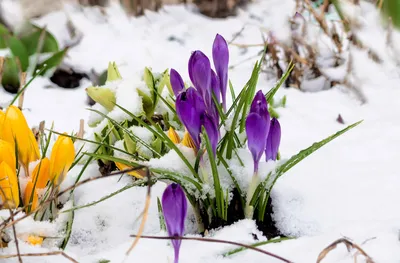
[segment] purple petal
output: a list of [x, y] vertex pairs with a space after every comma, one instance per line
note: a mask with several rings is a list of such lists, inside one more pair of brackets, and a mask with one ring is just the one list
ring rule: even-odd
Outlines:
[[196, 51], [192, 53], [192, 54], [189, 60], [189, 75], [192, 82], [195, 88], [199, 91], [205, 102], [208, 106], [211, 102], [211, 67], [210, 62], [208, 58], [205, 54], [200, 51]]
[[228, 76], [229, 53], [229, 51], [227, 43], [223, 37], [221, 35], [217, 34], [214, 41], [213, 46], [213, 58], [214, 66], [216, 70], [216, 72], [220, 80], [220, 87], [222, 98], [223, 108], [226, 109], [226, 95]]
[[[169, 236], [183, 236], [184, 232], [184, 225], [187, 212], [187, 202], [186, 197], [182, 188], [177, 183], [173, 183], [165, 189], [162, 198], [162, 203], [163, 213], [165, 220], [167, 229]], [[172, 240], [171, 243], [173, 244], [175, 253], [175, 262], [178, 262], [180, 245], [181, 245], [181, 240]]]
[[184, 83], [180, 75], [175, 69], [171, 69], [170, 72], [170, 82], [174, 93], [176, 97], [185, 89]]
[[279, 147], [281, 139], [281, 129], [279, 121], [275, 118], [271, 119], [271, 123], [269, 132], [266, 144], [265, 154], [266, 156], [266, 161], [272, 160], [276, 161], [279, 149]]
[[182, 123], [184, 124], [196, 145], [198, 150], [200, 145], [201, 121], [201, 116], [205, 111], [205, 107], [203, 99], [193, 87], [191, 87], [183, 92], [179, 94], [176, 100], [176, 108], [177, 114]]
[[250, 112], [252, 113], [256, 113], [262, 116], [265, 116], [268, 112], [268, 105], [265, 97], [262, 91], [260, 89], [256, 94], [253, 100], [250, 108]]
[[212, 117], [205, 113], [204, 113], [201, 118], [202, 120], [202, 124], [205, 128], [207, 135], [210, 141], [210, 143], [212, 147], [214, 156], [215, 156], [216, 152], [216, 149], [218, 141], [219, 135], [218, 131], [218, 127], [215, 121]]
[[212, 91], [214, 94], [216, 98], [218, 103], [222, 102], [221, 101], [221, 93], [219, 77], [217, 75], [212, 69], [211, 71], [211, 85]]
[[258, 164], [266, 146], [266, 142], [269, 130], [270, 124], [270, 120], [263, 117], [256, 113], [251, 113], [247, 116], [246, 123], [246, 131], [248, 143], [248, 147], [253, 156], [254, 166], [254, 171], [257, 172], [258, 168]]

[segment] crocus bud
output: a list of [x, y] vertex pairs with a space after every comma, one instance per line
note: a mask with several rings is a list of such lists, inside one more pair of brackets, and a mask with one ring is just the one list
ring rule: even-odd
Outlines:
[[5, 112], [1, 135], [3, 140], [8, 141], [11, 145], [14, 150], [17, 144], [18, 156], [18, 160], [27, 168], [30, 162], [38, 160], [40, 156], [39, 148], [37, 142], [33, 133], [29, 127], [23, 114], [19, 108], [15, 106], [10, 106]]
[[[187, 210], [187, 201], [184, 192], [179, 184], [173, 183], [165, 189], [162, 198], [162, 207], [167, 229], [169, 236], [176, 236], [180, 237], [184, 235], [185, 225], [185, 221]], [[181, 240], [170, 240], [173, 245], [175, 254], [175, 258], [174, 263], [178, 263], [179, 259], [179, 253], [181, 242]]]
[[206, 106], [209, 107], [211, 103], [211, 67], [210, 62], [208, 58], [205, 54], [200, 51], [196, 51], [192, 53], [192, 54], [189, 60], [189, 64], [188, 69], [190, 78], [194, 86], [198, 91], [203, 99]]
[[4, 208], [15, 208], [19, 206], [19, 190], [18, 181], [15, 168], [11, 168], [7, 163], [3, 161], [0, 165], [0, 195]]
[[8, 142], [0, 139], [0, 162], [4, 161], [5, 162], [13, 169], [16, 169], [16, 161], [15, 150], [12, 145]]
[[217, 34], [214, 41], [213, 46], [213, 50], [212, 50], [214, 66], [220, 82], [220, 89], [221, 91], [223, 108], [226, 109], [226, 96], [228, 77], [229, 52], [228, 46], [226, 41], [225, 40], [221, 35]]
[[35, 190], [34, 187], [34, 183], [33, 183], [30, 181], [29, 181], [25, 189], [23, 200], [23, 203], [25, 207], [27, 212], [29, 212], [36, 209], [38, 204], [38, 195], [35, 187]]
[[254, 166], [254, 172], [256, 173], [258, 170], [258, 164], [264, 150], [266, 146], [266, 140], [269, 132], [270, 126], [270, 115], [269, 117], [267, 102], [264, 95], [262, 91], [258, 91], [255, 96], [252, 103], [250, 108], [250, 112], [246, 120], [246, 130], [248, 142], [248, 147], [253, 156]]
[[191, 87], [177, 96], [176, 103], [176, 111], [179, 118], [184, 125], [187, 129], [195, 144], [197, 149], [199, 149], [200, 145], [201, 121], [201, 116], [205, 110], [205, 106], [204, 101], [200, 95], [198, 94], [197, 90]]
[[75, 152], [74, 145], [72, 141], [68, 136], [60, 135], [54, 145], [52, 149], [50, 160], [50, 180], [57, 186], [61, 184], [70, 168], [75, 158]]
[[268, 111], [268, 105], [265, 97], [262, 91], [260, 89], [256, 94], [252, 102], [250, 109], [250, 113], [256, 113], [261, 116], [265, 118], [270, 118]]
[[101, 105], [108, 111], [112, 111], [115, 105], [116, 101], [115, 93], [110, 89], [106, 87], [90, 87], [86, 89], [88, 96]]
[[119, 71], [115, 62], [109, 62], [108, 66], [107, 75], [107, 82], [122, 79], [121, 75], [120, 75]]
[[266, 162], [267, 161], [271, 160], [276, 161], [278, 154], [281, 137], [281, 128], [279, 122], [276, 118], [272, 118], [270, 128], [266, 144], [265, 154], [266, 158]]
[[177, 144], [181, 143], [179, 142], [181, 141], [179, 136], [175, 130], [175, 128], [174, 130], [171, 126], [168, 131], [168, 136], [171, 140], [173, 143]]
[[[135, 177], [139, 179], [143, 178], [145, 176], [145, 172], [142, 170], [133, 170], [135, 171], [130, 171], [126, 173], [128, 174]], [[127, 170], [133, 168], [129, 166], [119, 162], [115, 162], [115, 164], [120, 171]]]
[[171, 69], [170, 72], [170, 83], [176, 98], [185, 88], [184, 83], [180, 75], [175, 69]]
[[50, 164], [50, 160], [46, 157], [47, 158], [43, 158], [35, 167], [32, 173], [32, 182], [35, 183], [36, 181], [36, 188], [41, 189], [45, 188], [50, 178], [49, 175]]

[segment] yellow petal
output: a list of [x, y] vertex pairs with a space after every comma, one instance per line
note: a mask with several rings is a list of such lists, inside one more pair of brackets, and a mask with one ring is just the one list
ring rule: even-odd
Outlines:
[[15, 148], [8, 142], [0, 139], [0, 162], [4, 161], [5, 162], [9, 165], [10, 168], [15, 169], [16, 169], [16, 163]]
[[43, 241], [43, 237], [38, 236], [34, 235], [29, 235], [27, 239], [27, 242], [32, 245], [42, 245]]
[[7, 163], [3, 161], [0, 165], [0, 196], [1, 198], [5, 208], [15, 208], [19, 206], [19, 190], [18, 181], [16, 173], [16, 168], [12, 169]]
[[50, 178], [49, 175], [50, 164], [50, 160], [46, 157], [47, 158], [43, 158], [35, 167], [32, 173], [32, 181], [34, 184], [36, 180], [36, 188], [41, 189], [45, 187]]
[[[126, 174], [128, 174], [135, 177], [140, 179], [144, 177], [144, 173], [143, 170], [133, 170], [135, 171], [131, 171]], [[119, 170], [122, 171], [127, 169], [131, 169], [132, 167], [129, 166], [122, 163], [116, 162], [115, 163], [116, 165]]]
[[181, 141], [179, 136], [175, 130], [171, 127], [170, 127], [168, 131], [168, 136], [171, 140], [173, 142], [176, 144], [179, 144], [180, 142]]
[[10, 143], [15, 150], [15, 143], [17, 143], [18, 149], [18, 156], [20, 161], [27, 167], [30, 162], [38, 160], [40, 156], [39, 148], [37, 142], [33, 133], [29, 127], [23, 114], [18, 107], [14, 106], [10, 106], [6, 111], [4, 117], [1, 134], [2, 139]]
[[52, 149], [50, 160], [50, 179], [57, 185], [61, 184], [70, 168], [75, 158], [75, 150], [74, 145], [70, 137], [64, 136], [65, 135], [60, 135], [54, 145]]
[[182, 140], [182, 145], [183, 145], [190, 148], [196, 149], [195, 143], [194, 142], [190, 135], [186, 130], [184, 136]]
[[[36, 209], [38, 204], [38, 195], [36, 189], [34, 189], [34, 184], [30, 181], [29, 181], [25, 189], [23, 202], [25, 207], [26, 207], [27, 211], [31, 211]], [[31, 195], [32, 197], [32, 201], [30, 201], [31, 199]], [[30, 209], [28, 209], [28, 208], [30, 204]]]

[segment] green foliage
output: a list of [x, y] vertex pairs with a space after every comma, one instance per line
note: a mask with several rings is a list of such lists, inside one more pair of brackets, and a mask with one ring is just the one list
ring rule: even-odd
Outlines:
[[[0, 24], [0, 49], [5, 48], [9, 48], [11, 52], [11, 56], [6, 57], [5, 60], [4, 71], [2, 77], [2, 85], [5, 87], [9, 86], [16, 90], [19, 88], [20, 79], [20, 72], [27, 72], [33, 75], [38, 71], [40, 71], [40, 75], [45, 75], [58, 66], [62, 61], [67, 51], [67, 49], [60, 50], [57, 42], [54, 36], [44, 28], [41, 28], [32, 24], [26, 24], [21, 33], [17, 34], [10, 32], [4, 26]], [[42, 62], [40, 62], [42, 54], [50, 54], [49, 58]]]
[[[214, 153], [208, 136], [203, 127], [201, 139], [202, 143], [197, 152], [195, 161], [189, 159], [187, 155], [168, 135], [169, 121], [177, 119], [174, 107], [174, 98], [161, 96], [164, 86], [168, 88], [169, 78], [167, 71], [157, 75], [146, 67], [143, 78], [148, 90], [137, 90], [142, 97], [145, 114], [134, 115], [119, 104], [115, 105], [130, 117], [121, 123], [115, 121], [106, 114], [96, 110], [90, 109], [109, 121], [108, 129], [114, 130], [107, 136], [115, 136], [111, 139], [103, 134], [96, 135], [96, 139], [99, 149], [95, 154], [88, 154], [93, 158], [107, 162], [117, 162], [135, 168], [154, 157], [160, 158], [170, 151], [174, 151], [181, 160], [188, 172], [179, 172], [156, 168], [149, 168], [153, 175], [154, 180], [164, 180], [176, 182], [182, 186], [194, 210], [199, 226], [199, 231], [231, 223], [245, 216], [245, 206], [251, 207], [251, 216], [260, 222], [264, 221], [267, 206], [271, 190], [275, 183], [285, 172], [324, 145], [359, 124], [354, 124], [300, 152], [269, 173], [265, 181], [255, 180], [254, 191], [249, 192], [245, 189], [240, 188], [238, 175], [233, 173], [230, 166], [232, 162], [238, 165], [244, 165], [238, 153], [238, 149], [246, 146], [246, 138], [243, 134], [246, 118], [257, 87], [258, 78], [261, 68], [261, 62], [256, 62], [251, 77], [242, 90], [237, 96], [232, 92], [233, 104], [225, 113], [220, 104], [215, 103], [220, 117], [219, 126], [221, 130], [228, 125], [228, 129], [220, 139], [215, 154]], [[279, 117], [275, 109], [286, 106], [286, 96], [277, 101], [274, 96], [289, 75], [294, 65], [290, 64], [287, 70], [278, 83], [264, 95], [269, 103], [270, 116]], [[146, 143], [128, 127], [136, 126], [144, 128], [153, 135], [152, 143]], [[158, 103], [163, 103], [165, 107], [172, 111], [168, 114], [162, 116], [155, 111]], [[124, 140], [124, 149], [115, 148], [112, 144], [119, 138]], [[227, 174], [231, 180], [231, 186], [226, 186], [226, 178], [222, 181], [221, 177], [223, 173]], [[120, 158], [115, 155], [116, 151], [124, 151], [130, 158]], [[231, 201], [233, 193], [235, 193], [236, 202]], [[233, 91], [233, 85], [229, 83], [231, 91]], [[154, 156], [149, 156], [147, 152], [151, 152]], [[182, 129], [178, 125], [177, 130]], [[214, 95], [213, 100], [217, 102]], [[117, 134], [122, 134], [118, 138]]]
[[385, 18], [386, 22], [388, 22], [389, 18], [390, 18], [394, 26], [400, 29], [400, 1], [396, 0], [383, 0], [383, 3], [381, 11], [384, 18]]

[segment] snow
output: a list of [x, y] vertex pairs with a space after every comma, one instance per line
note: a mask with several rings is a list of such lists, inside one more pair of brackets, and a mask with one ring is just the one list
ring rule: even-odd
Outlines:
[[[399, 108], [400, 80], [396, 51], [386, 47], [387, 32], [379, 23], [379, 16], [370, 4], [362, 2], [360, 10], [349, 10], [356, 13], [361, 25], [357, 33], [360, 39], [383, 59], [383, 64], [374, 63], [365, 52], [351, 46], [353, 79], [368, 100], [363, 105], [349, 88], [342, 86], [318, 92], [302, 92], [298, 90], [282, 88], [277, 94], [277, 99], [287, 96], [286, 108], [277, 108], [282, 128], [281, 154], [284, 159], [345, 127], [335, 120], [340, 113], [346, 125], [363, 120], [359, 126], [325, 146], [286, 173], [277, 183], [272, 191], [273, 217], [280, 232], [297, 238], [260, 247], [296, 262], [315, 262], [321, 250], [337, 239], [346, 236], [357, 242], [377, 262], [400, 262], [400, 243], [398, 238], [400, 226], [400, 212], [398, 205], [400, 200], [398, 163], [400, 142]], [[106, 9], [106, 15], [95, 9], [66, 6], [67, 14], [83, 37], [82, 42], [68, 52], [67, 62], [81, 70], [101, 72], [107, 67], [109, 61], [116, 61], [124, 80], [117, 90], [125, 85], [140, 87], [140, 74], [146, 65], [159, 72], [173, 66], [188, 80], [187, 63], [191, 50], [200, 49], [210, 56], [212, 41], [217, 32], [230, 41], [242, 27], [246, 28], [233, 43], [246, 44], [262, 43], [261, 31], [265, 33], [272, 31], [277, 39], [285, 43], [289, 41], [290, 26], [287, 20], [294, 13], [295, 0], [258, 0], [237, 16], [222, 20], [206, 18], [181, 5], [164, 7], [159, 13], [147, 12], [145, 17], [128, 18], [118, 6], [114, 5]], [[145, 200], [146, 187], [132, 187], [97, 205], [76, 210], [71, 238], [65, 252], [80, 262], [98, 262], [101, 258], [115, 262], [130, 262], [144, 260], [151, 262], [173, 262], [173, 250], [168, 241], [142, 239], [127, 259], [125, 253], [134, 239], [128, 235], [137, 233]], [[54, 120], [54, 130], [62, 132], [78, 131], [80, 119], [95, 121], [87, 109], [85, 89], [92, 84], [84, 80], [78, 89], [67, 90], [56, 87], [47, 79], [38, 77], [25, 92], [24, 112], [31, 127], [44, 119], [48, 129]], [[259, 253], [248, 250], [229, 257], [221, 256], [235, 246], [194, 241], [182, 241], [181, 262], [219, 262], [223, 263], [256, 262], [279, 262]], [[80, 206], [97, 200], [132, 183], [130, 175], [105, 178], [79, 187], [74, 192], [74, 206]], [[242, 61], [257, 54], [260, 48], [242, 48], [231, 45], [230, 65], [236, 65], [229, 73], [237, 94], [249, 78], [256, 58], [244, 63]], [[256, 228], [254, 221], [242, 220], [230, 226], [209, 232], [210, 237], [254, 244], [253, 233], [261, 240], [265, 239]], [[51, 30], [64, 46], [71, 42], [66, 26], [66, 13], [59, 10], [35, 21]], [[144, 234], [166, 235], [160, 230], [156, 198], [161, 196], [166, 183], [158, 182], [152, 189], [150, 211]], [[39, 232], [54, 236], [60, 230], [57, 224], [34, 222], [29, 218], [17, 224], [17, 233], [24, 235]], [[174, 151], [159, 159], [152, 159], [148, 164], [154, 168], [163, 168], [183, 172], [188, 171]], [[130, 110], [138, 110], [140, 99], [135, 89], [133, 93], [117, 92], [117, 103]], [[250, 154], [244, 149], [238, 152], [247, 165], [243, 168], [231, 163], [232, 172], [251, 178], [252, 174], [252, 162]], [[342, 244], [322, 262], [354, 262], [353, 253], [348, 253]], [[55, 251], [53, 246], [34, 247], [20, 240], [20, 248], [24, 253]], [[24, 258], [24, 262], [70, 262], [61, 256]], [[82, 167], [78, 164], [69, 173], [62, 187], [66, 188], [74, 183]], [[346, 75], [347, 64], [337, 69], [325, 68], [327, 75], [339, 79]], [[187, 236], [194, 236], [196, 229], [193, 213], [190, 209], [186, 224]], [[265, 91], [273, 87], [275, 80], [261, 75], [257, 87]], [[83, 174], [81, 180], [99, 175], [97, 164], [92, 162]], [[6, 105], [13, 97], [0, 89], [0, 105]], [[15, 245], [11, 242], [9, 248], [0, 250], [0, 255], [15, 254]], [[192, 163], [196, 159], [190, 149], [179, 146]], [[108, 114], [113, 118], [126, 118], [118, 108]], [[260, 170], [273, 168], [271, 163], [262, 163]], [[398, 43], [399, 33], [393, 31], [393, 43]], [[86, 136], [90, 138], [92, 130], [85, 126]], [[247, 190], [245, 178], [238, 183]], [[16, 258], [3, 260], [5, 262], [18, 262]], [[87, 151], [95, 146], [87, 143]], [[0, 215], [3, 218], [9, 215], [6, 211]]]

